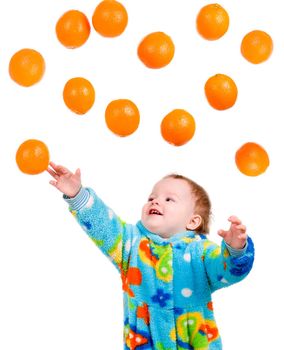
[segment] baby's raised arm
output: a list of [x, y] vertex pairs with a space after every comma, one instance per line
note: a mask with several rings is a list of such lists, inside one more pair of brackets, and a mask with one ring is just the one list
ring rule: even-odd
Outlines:
[[132, 225], [127, 224], [116, 215], [97, 195], [91, 188], [82, 187], [81, 182], [81, 174], [79, 168], [73, 173], [63, 166], [50, 162], [48, 172], [53, 178], [50, 183], [65, 195], [65, 200], [69, 205], [69, 210], [82, 228], [103, 253], [108, 256], [116, 267], [122, 274], [126, 274], [128, 264], [133, 231]]
[[254, 245], [252, 239], [247, 234], [246, 226], [242, 224], [241, 220], [235, 216], [230, 216], [228, 220], [231, 224], [228, 230], [219, 230], [218, 233], [223, 239], [221, 246], [221, 248], [212, 242], [205, 242], [203, 254], [206, 271], [210, 286], [212, 291], [222, 288], [241, 281], [250, 271], [253, 265], [254, 257]]
[[65, 167], [60, 165], [56, 165], [56, 164], [52, 162], [51, 161], [47, 170], [50, 175], [55, 179], [51, 180], [50, 183], [52, 185], [67, 196], [71, 198], [76, 196], [79, 192], [81, 187], [81, 176], [80, 169], [77, 169], [74, 174]]

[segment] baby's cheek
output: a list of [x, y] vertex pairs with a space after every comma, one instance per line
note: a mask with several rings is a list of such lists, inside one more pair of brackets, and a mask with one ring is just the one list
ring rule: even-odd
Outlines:
[[148, 204], [145, 204], [142, 208], [141, 212], [141, 216], [142, 218], [145, 217], [146, 214], [148, 210]]

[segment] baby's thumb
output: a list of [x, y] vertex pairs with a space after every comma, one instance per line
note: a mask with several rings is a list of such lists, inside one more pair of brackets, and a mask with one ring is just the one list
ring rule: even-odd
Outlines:
[[219, 236], [222, 236], [220, 237], [225, 238], [227, 231], [220, 229], [221, 230], [217, 230], [219, 231], [217, 232]]
[[50, 179], [49, 184], [50, 184], [55, 187], [57, 187], [57, 181], [51, 180]]
[[79, 168], [75, 171], [75, 175], [81, 182], [81, 172]]

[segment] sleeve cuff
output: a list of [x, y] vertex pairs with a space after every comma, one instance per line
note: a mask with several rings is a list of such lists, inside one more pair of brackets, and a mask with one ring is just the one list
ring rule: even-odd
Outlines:
[[71, 210], [73, 210], [77, 211], [84, 207], [87, 203], [89, 199], [90, 195], [89, 191], [86, 188], [82, 187], [81, 188], [79, 192], [75, 197], [71, 198], [64, 194], [63, 197], [64, 200], [68, 203]]
[[230, 255], [233, 257], [239, 257], [245, 254], [248, 246], [248, 242], [247, 241], [243, 249], [237, 249], [233, 248], [225, 242], [225, 245], [228, 250]]

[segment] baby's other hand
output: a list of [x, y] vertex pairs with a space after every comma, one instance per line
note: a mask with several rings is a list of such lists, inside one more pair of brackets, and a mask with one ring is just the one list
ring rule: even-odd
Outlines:
[[229, 230], [219, 230], [218, 233], [225, 241], [228, 245], [235, 249], [240, 249], [244, 248], [247, 239], [246, 226], [242, 224], [241, 220], [235, 216], [232, 216], [228, 218], [228, 220], [231, 224]]
[[71, 198], [76, 196], [80, 190], [81, 186], [81, 174], [80, 169], [77, 169], [74, 174], [66, 168], [64, 166], [58, 165], [52, 162], [50, 162], [47, 170], [50, 175], [55, 179], [48, 182], [55, 187], [60, 191], [66, 195]]

